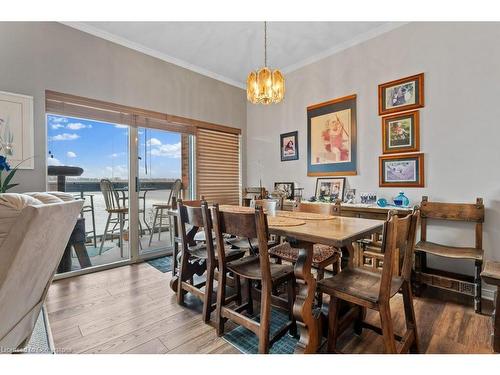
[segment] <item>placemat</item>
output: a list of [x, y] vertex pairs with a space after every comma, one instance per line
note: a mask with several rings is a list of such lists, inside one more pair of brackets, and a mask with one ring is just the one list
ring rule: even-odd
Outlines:
[[306, 222], [303, 220], [293, 218], [277, 216], [268, 216], [268, 225], [271, 226], [277, 227], [286, 226], [295, 226], [304, 225]]
[[313, 213], [296, 211], [277, 211], [276, 214], [278, 216], [292, 218], [296, 219], [313, 220], [328, 220], [336, 218], [334, 217], [336, 216]]

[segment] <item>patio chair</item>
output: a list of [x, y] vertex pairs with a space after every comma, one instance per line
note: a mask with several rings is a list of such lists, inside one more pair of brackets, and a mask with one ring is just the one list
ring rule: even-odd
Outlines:
[[[103, 234], [99, 251], [99, 255], [101, 256], [108, 233], [111, 234], [112, 239], [114, 234], [118, 229], [119, 233], [119, 244], [121, 257], [123, 257], [123, 237], [125, 224], [128, 220], [126, 216], [128, 213], [128, 207], [125, 206], [125, 203], [121, 204], [118, 192], [114, 188], [112, 182], [108, 179], [102, 179], [100, 182], [100, 187], [103, 195], [108, 216]], [[140, 219], [138, 222], [141, 235], [143, 231]], [[109, 229], [110, 225], [114, 225], [110, 231]], [[140, 208], [139, 213], [144, 212]], [[141, 241], [139, 243], [142, 249]]]
[[152, 239], [156, 229], [158, 230], [158, 241], [162, 240], [161, 239], [161, 235], [162, 229], [164, 223], [164, 219], [167, 219], [168, 224], [167, 227], [169, 231], [172, 226], [172, 219], [167, 211], [172, 208], [172, 203], [173, 199], [178, 200], [181, 198], [182, 186], [182, 181], [179, 179], [177, 179], [172, 186], [169, 196], [168, 201], [164, 203], [153, 204], [153, 209], [155, 210], [152, 228], [149, 241], [149, 246], [151, 246]]

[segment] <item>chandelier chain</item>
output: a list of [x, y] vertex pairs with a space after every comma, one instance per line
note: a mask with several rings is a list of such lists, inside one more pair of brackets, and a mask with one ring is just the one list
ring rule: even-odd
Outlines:
[[264, 61], [264, 66], [267, 67], [267, 23], [268, 22], [264, 21]]

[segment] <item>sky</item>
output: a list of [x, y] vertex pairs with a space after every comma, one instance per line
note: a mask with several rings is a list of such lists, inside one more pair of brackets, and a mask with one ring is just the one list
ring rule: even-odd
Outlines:
[[[54, 115], [47, 115], [48, 143], [48, 165], [62, 165], [79, 166], [85, 170], [81, 177], [93, 178], [128, 179], [128, 126]], [[180, 134], [153, 129], [139, 128], [139, 173], [141, 178], [179, 178], [181, 174], [181, 153]], [[147, 175], [146, 170], [145, 160], [147, 160]]]

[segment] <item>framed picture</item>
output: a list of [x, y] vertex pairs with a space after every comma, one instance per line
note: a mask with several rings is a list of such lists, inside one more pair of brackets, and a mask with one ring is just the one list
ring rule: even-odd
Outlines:
[[397, 155], [383, 156], [379, 157], [379, 187], [424, 187], [424, 153], [418, 153], [416, 154]]
[[0, 92], [0, 155], [5, 155], [12, 168], [18, 165], [18, 169], [34, 169], [34, 140], [33, 135], [34, 131], [33, 112], [33, 97], [29, 96], [5, 92]]
[[345, 187], [345, 177], [335, 177], [333, 178], [318, 178], [316, 182], [316, 191], [315, 195], [316, 199], [320, 200], [325, 198], [338, 199], [343, 200]]
[[393, 81], [382, 84], [378, 86], [379, 107], [379, 115], [383, 115], [391, 113], [404, 111], [419, 108], [424, 106], [424, 72], [416, 75]]
[[308, 161], [308, 176], [325, 176], [356, 175], [356, 152], [357, 148], [356, 137], [356, 95], [351, 95], [323, 103], [318, 104], [307, 107], [308, 135], [308, 153], [307, 157]]
[[281, 161], [298, 160], [299, 156], [298, 139], [298, 130], [293, 132], [286, 133], [280, 135], [280, 143]]
[[285, 196], [285, 199], [293, 200], [294, 198], [294, 183], [292, 182], [275, 182], [274, 185], [274, 189], [275, 191], [279, 191], [281, 193]]
[[383, 153], [386, 154], [391, 153], [412, 152], [419, 151], [419, 110], [415, 111], [409, 112], [406, 113], [382, 117], [382, 125]]

